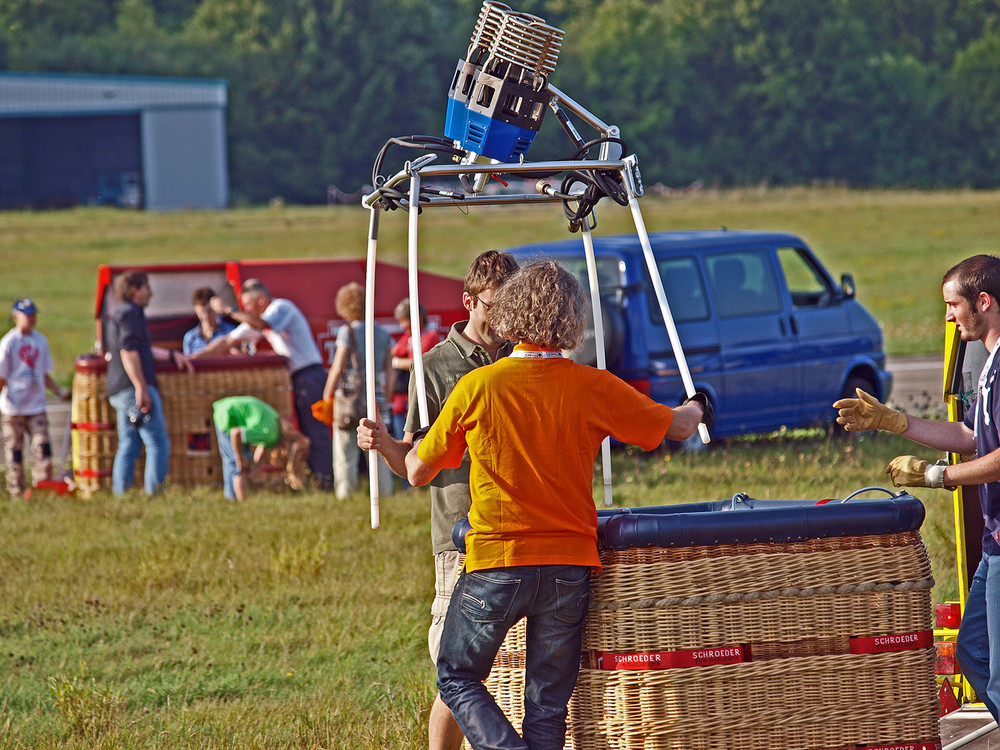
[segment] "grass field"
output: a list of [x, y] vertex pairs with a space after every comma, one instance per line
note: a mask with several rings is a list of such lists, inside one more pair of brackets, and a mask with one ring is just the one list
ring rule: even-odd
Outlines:
[[[640, 202], [648, 231], [719, 227], [782, 230], [800, 234], [817, 252], [837, 279], [844, 272], [854, 273], [859, 298], [883, 325], [889, 354], [935, 353], [941, 349], [943, 308], [939, 281], [945, 269], [969, 254], [1000, 251], [996, 222], [1000, 212], [1000, 192], [858, 192], [830, 188], [690, 193], [670, 198], [647, 197]], [[93, 314], [98, 265], [268, 258], [364, 257], [369, 213], [358, 206], [308, 208], [288, 207], [209, 212], [152, 213], [96, 208], [37, 213], [0, 212], [0, 303], [7, 305], [20, 296], [32, 296], [40, 306], [39, 326], [51, 341], [59, 380], [69, 382], [74, 358], [94, 346]], [[474, 255], [485, 248], [569, 237], [560, 208], [538, 205], [512, 208], [480, 208], [468, 214], [446, 207], [423, 212], [418, 245], [424, 269], [461, 276]], [[407, 219], [400, 211], [382, 215], [378, 258], [389, 262], [405, 263]], [[630, 211], [607, 201], [599, 206], [597, 235], [634, 232]], [[316, 288], [309, 293], [333, 295], [336, 290]]]
[[[143, 497], [81, 499], [38, 496], [30, 503], [0, 502], [0, 748], [326, 749], [426, 747], [426, 712], [434, 691], [425, 637], [432, 588], [427, 491], [415, 490], [382, 500], [382, 528], [371, 532], [365, 490], [340, 503], [327, 493], [259, 494], [243, 505], [225, 503], [218, 492], [203, 489]], [[937, 353], [942, 337], [939, 279], [946, 267], [973, 252], [996, 252], [1000, 193], [880, 193], [801, 189], [784, 191], [705, 192], [642, 201], [649, 230], [695, 227], [768, 228], [799, 232], [835, 273], [854, 273], [861, 299], [883, 324], [890, 354]], [[74, 356], [91, 348], [96, 265], [269, 257], [354, 257], [363, 254], [367, 213], [354, 207], [331, 208], [269, 208], [217, 213], [152, 214], [90, 209], [51, 213], [0, 213], [0, 301], [33, 295], [41, 308], [40, 327], [52, 340], [60, 381], [69, 382]], [[886, 435], [836, 439], [814, 430], [732, 441], [700, 454], [642, 454], [620, 449], [613, 458], [616, 506], [629, 506], [720, 499], [741, 491], [763, 499], [842, 497], [861, 487], [886, 484], [883, 468], [891, 457], [915, 450], [906, 440]], [[428, 269], [457, 274], [480, 249], [566, 236], [560, 213], [550, 206], [511, 210], [424, 212], [420, 245]], [[950, 493], [922, 489], [928, 516], [922, 531], [935, 567], [935, 602], [956, 596]], [[381, 234], [382, 259], [401, 262], [405, 253], [405, 216], [384, 215]], [[599, 211], [599, 233], [632, 231], [628, 212], [613, 206]]]
[[[241, 506], [223, 502], [218, 492], [174, 490], [154, 499], [100, 497], [90, 502], [55, 497], [0, 506], [0, 624], [0, 748], [206, 749], [348, 748], [416, 750], [426, 747], [426, 712], [433, 694], [431, 668], [426, 652], [426, 624], [432, 589], [426, 490], [382, 498], [382, 527], [370, 531], [367, 497], [362, 491], [341, 503], [324, 493], [257, 495]], [[842, 497], [859, 488], [884, 483], [880, 468], [909, 445], [897, 436], [832, 441], [817, 432], [738, 441], [702, 454], [638, 454], [623, 450], [614, 455], [616, 506], [630, 506], [727, 498], [737, 490], [770, 499]], [[950, 495], [938, 489], [918, 493], [929, 511], [922, 532], [935, 565], [936, 601], [955, 595], [951, 556]]]

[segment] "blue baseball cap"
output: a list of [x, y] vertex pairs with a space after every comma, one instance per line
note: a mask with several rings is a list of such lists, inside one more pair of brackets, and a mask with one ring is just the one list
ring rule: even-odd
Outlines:
[[37, 313], [37, 309], [33, 301], [29, 298], [21, 298], [14, 303], [12, 311], [14, 313], [21, 313], [27, 315], [32, 315]]

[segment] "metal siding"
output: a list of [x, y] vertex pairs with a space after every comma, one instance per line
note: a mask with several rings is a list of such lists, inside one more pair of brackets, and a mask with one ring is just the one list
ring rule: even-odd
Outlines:
[[60, 75], [0, 73], [0, 117], [12, 117], [34, 115], [86, 114], [125, 112], [162, 108], [225, 108], [227, 104], [227, 84], [222, 80], [195, 80]]
[[144, 111], [141, 120], [143, 159], [147, 209], [164, 210], [190, 208], [225, 208], [228, 204], [228, 186], [224, 121], [221, 111]]

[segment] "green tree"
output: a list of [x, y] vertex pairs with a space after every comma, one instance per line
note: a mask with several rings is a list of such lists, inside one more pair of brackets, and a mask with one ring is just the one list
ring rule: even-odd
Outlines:
[[972, 140], [978, 147], [979, 159], [972, 163], [968, 161], [963, 165], [969, 174], [969, 181], [976, 186], [996, 186], [1000, 172], [1000, 32], [991, 32], [974, 41], [956, 57], [954, 68], [955, 84], [955, 101], [959, 114], [960, 126], [973, 136]]
[[93, 34], [111, 26], [114, 19], [114, 4], [103, 0], [5, 0], [0, 5], [0, 26], [24, 43], [37, 34], [49, 38], [62, 35]]
[[[517, 0], [511, 4], [567, 32], [553, 83], [606, 122], [619, 125], [630, 149], [640, 156], [645, 181], [681, 184], [697, 179], [724, 185], [768, 182], [786, 184], [828, 180], [857, 185], [998, 185], [1000, 10], [996, 0], [711, 0]], [[370, 181], [371, 161], [389, 136], [419, 133], [442, 136], [446, 94], [456, 60], [465, 55], [482, 0], [69, 0], [8, 0], [0, 3], [0, 70], [222, 77], [231, 83], [228, 124], [232, 195], [239, 202], [263, 202], [277, 195], [292, 202], [322, 202], [328, 183], [350, 191]], [[533, 159], [566, 157], [572, 147], [550, 114], [530, 154]], [[396, 171], [407, 155], [394, 153], [384, 171]]]
[[[645, 180], [666, 180], [671, 167], [672, 141], [669, 135], [680, 96], [676, 80], [679, 58], [670, 35], [668, 8], [664, 5], [637, 0], [615, 0], [601, 3], [590, 13], [581, 15], [567, 25], [563, 50], [552, 82], [603, 121], [619, 126], [630, 151], [638, 155]], [[572, 148], [567, 139], [561, 138], [559, 155], [564, 156]], [[581, 128], [581, 134], [586, 141], [596, 136], [593, 130]], [[548, 127], [558, 130], [553, 117]]]

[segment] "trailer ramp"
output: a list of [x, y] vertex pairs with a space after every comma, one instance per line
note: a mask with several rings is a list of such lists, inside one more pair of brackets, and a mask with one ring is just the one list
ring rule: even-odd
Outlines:
[[940, 718], [940, 727], [943, 750], [1000, 750], [1000, 732], [995, 721], [984, 707], [965, 706]]

